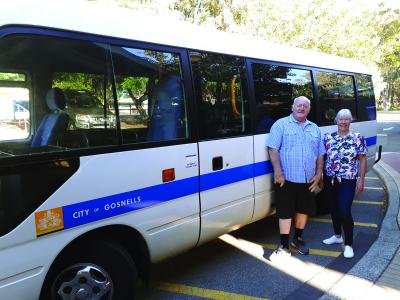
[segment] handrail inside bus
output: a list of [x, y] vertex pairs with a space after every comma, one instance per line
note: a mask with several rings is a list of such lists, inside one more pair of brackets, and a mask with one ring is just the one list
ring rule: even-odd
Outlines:
[[237, 76], [238, 75], [234, 75], [231, 82], [231, 97], [232, 111], [236, 116], [240, 116], [241, 115], [237, 109], [236, 102], [235, 87], [235, 83]]

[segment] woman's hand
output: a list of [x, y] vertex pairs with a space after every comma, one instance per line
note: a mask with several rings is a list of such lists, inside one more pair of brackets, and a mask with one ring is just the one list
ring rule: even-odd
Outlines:
[[364, 179], [361, 179], [361, 178], [357, 181], [355, 193], [358, 194], [363, 192], [364, 190]]

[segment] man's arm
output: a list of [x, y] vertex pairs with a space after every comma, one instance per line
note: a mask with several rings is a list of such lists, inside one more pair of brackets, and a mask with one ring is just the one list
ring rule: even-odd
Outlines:
[[316, 173], [314, 177], [312, 178], [310, 182], [311, 184], [309, 188], [310, 191], [312, 192], [316, 191], [315, 190], [318, 186], [322, 177], [323, 168], [324, 160], [324, 156], [320, 156], [317, 158], [316, 165]]
[[285, 182], [285, 178], [284, 178], [280, 162], [280, 157], [279, 153], [276, 149], [268, 147], [268, 151], [270, 158], [274, 171], [274, 183], [279, 184], [281, 188], [283, 186]]

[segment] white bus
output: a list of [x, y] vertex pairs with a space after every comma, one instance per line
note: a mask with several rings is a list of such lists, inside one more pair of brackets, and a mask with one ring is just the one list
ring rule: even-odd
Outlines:
[[[340, 108], [350, 108], [355, 118], [352, 128], [365, 136], [369, 147], [368, 166], [373, 166], [376, 150], [376, 111], [370, 71], [361, 64], [351, 60], [167, 21], [161, 18], [142, 17], [123, 10], [104, 9], [87, 2], [8, 1], [2, 4], [0, 24], [0, 92], [24, 94], [27, 99], [18, 99], [29, 106], [29, 126], [23, 126], [0, 119], [0, 299], [82, 299], [87, 296], [97, 299], [133, 299], [135, 278], [148, 278], [149, 265], [195, 247], [223, 234], [265, 217], [273, 212], [272, 171], [265, 145], [272, 122], [291, 113], [292, 99], [303, 94], [312, 100], [310, 119], [320, 125], [324, 132], [334, 130], [333, 118]], [[138, 112], [133, 114], [120, 114], [118, 96], [129, 93]]]

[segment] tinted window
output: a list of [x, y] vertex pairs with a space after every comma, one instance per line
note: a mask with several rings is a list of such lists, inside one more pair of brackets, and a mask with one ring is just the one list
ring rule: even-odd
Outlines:
[[[18, 86], [20, 91], [11, 93], [15, 112], [14, 121], [20, 130], [24, 130], [26, 139], [17, 143], [5, 143], [0, 146], [0, 150], [12, 156], [34, 153], [60, 151], [67, 151], [74, 149], [118, 144], [117, 133], [115, 123], [115, 113], [108, 103], [113, 102], [110, 76], [107, 65], [108, 46], [102, 44], [69, 39], [40, 36], [11, 36], [0, 40], [0, 72], [9, 74], [11, 69], [17, 74], [26, 74], [15, 76], [13, 86]], [[16, 139], [21, 135], [15, 130], [12, 138]]]
[[353, 79], [352, 75], [346, 75], [327, 72], [316, 72], [320, 113], [320, 125], [329, 125], [334, 124], [334, 119], [338, 110], [345, 108], [350, 109], [354, 119], [357, 119], [357, 115], [355, 101], [355, 95]]
[[[32, 156], [37, 153], [48, 152], [65, 152], [75, 147], [84, 147], [76, 137], [72, 136], [67, 139], [70, 118], [65, 111], [65, 101], [64, 88], [90, 88], [92, 83], [80, 75], [74, 74], [94, 74], [98, 76], [103, 74], [100, 88], [106, 86], [107, 80], [105, 76], [105, 50], [101, 45], [47, 37], [14, 35], [0, 39], [0, 201], [0, 235], [7, 233], [14, 228], [24, 220], [65, 182], [79, 168], [79, 158], [40, 162]], [[26, 158], [6, 160], [17, 156], [26, 156]], [[11, 165], [14, 160], [18, 163]], [[65, 74], [60, 77], [56, 74]]]
[[2, 77], [0, 73], [0, 141], [11, 140], [28, 139], [30, 132], [30, 113], [29, 109], [30, 95], [29, 89], [25, 87], [16, 87], [15, 82], [11, 81], [6, 77]]
[[200, 52], [191, 52], [190, 55], [194, 80], [196, 96], [199, 107], [199, 130], [201, 139], [206, 139], [220, 137], [241, 135], [250, 132], [249, 105], [247, 97], [247, 83], [245, 75], [244, 59], [230, 56]]
[[357, 74], [355, 78], [356, 78], [356, 82], [358, 94], [358, 112], [359, 120], [362, 121], [372, 120], [376, 120], [376, 112], [375, 99], [373, 87], [372, 80], [371, 76], [367, 75], [361, 75]]
[[291, 107], [294, 98], [301, 96], [305, 96], [312, 101], [313, 99], [311, 75], [310, 71], [274, 65], [253, 63], [252, 68], [256, 105], [256, 133], [268, 133], [272, 125], [277, 119], [287, 116], [291, 113]]
[[[63, 146], [75, 148], [93, 147], [107, 145], [113, 145], [118, 143], [117, 137], [115, 112], [112, 104], [113, 102], [111, 90], [111, 83], [106, 80], [106, 73], [102, 74], [92, 74], [88, 69], [88, 73], [57, 72], [53, 74], [52, 86], [62, 89], [65, 99], [66, 105], [63, 111], [69, 116], [69, 121], [66, 134], [65, 134], [61, 143]], [[103, 64], [105, 67], [105, 60]]]
[[120, 47], [112, 47], [112, 52], [117, 92], [120, 124], [124, 144], [145, 141], [152, 141], [171, 140], [188, 137], [188, 129], [187, 112], [182, 79], [180, 56], [175, 53], [154, 51], [150, 50]]

